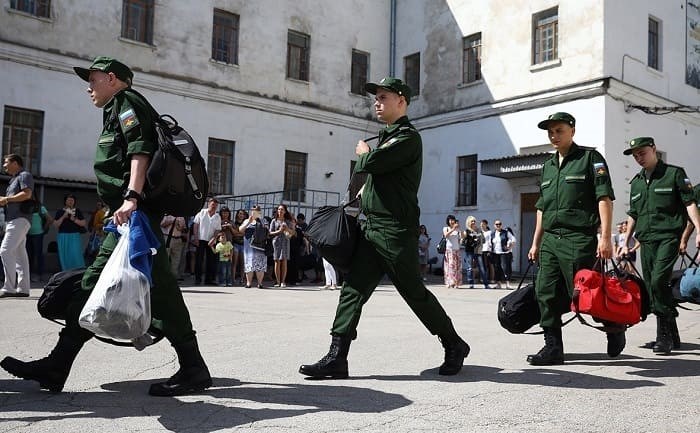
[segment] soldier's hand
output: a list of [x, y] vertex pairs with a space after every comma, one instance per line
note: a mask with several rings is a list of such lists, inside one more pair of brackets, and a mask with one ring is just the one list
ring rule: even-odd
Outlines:
[[539, 250], [537, 246], [533, 245], [529, 251], [528, 254], [528, 260], [532, 262], [536, 262], [538, 259], [539, 253], [538, 249]]
[[130, 200], [124, 200], [121, 206], [115, 211], [114, 216], [114, 221], [116, 225], [120, 225], [128, 222], [132, 212], [137, 209], [137, 205], [134, 201]]
[[696, 248], [700, 249], [700, 231], [698, 231], [698, 233], [696, 235]]
[[605, 259], [609, 259], [612, 258], [612, 244], [611, 239], [601, 236], [601, 237], [598, 243], [597, 252], [597, 257]]
[[687, 241], [681, 240], [679, 247], [679, 256], [682, 256], [686, 254], [687, 250]]
[[369, 146], [365, 141], [361, 140], [359, 140], [356, 146], [356, 155], [361, 155], [370, 151], [370, 147]]

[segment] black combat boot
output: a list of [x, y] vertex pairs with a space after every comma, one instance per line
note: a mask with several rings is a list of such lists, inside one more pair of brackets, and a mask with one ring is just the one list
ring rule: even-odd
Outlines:
[[328, 353], [315, 364], [307, 365], [301, 365], [298, 371], [302, 374], [310, 377], [322, 379], [343, 379], [348, 377], [348, 364], [347, 360], [351, 339], [344, 335], [337, 335], [333, 334], [332, 341]]
[[626, 344], [626, 335], [625, 337], [626, 328], [625, 326], [607, 322], [603, 322], [606, 327], [613, 328], [619, 328], [619, 330], [617, 331], [606, 332], [607, 338], [607, 354], [611, 357], [617, 357], [623, 350]]
[[153, 396], [175, 396], [199, 392], [212, 386], [212, 380], [207, 367], [200, 353], [196, 338], [177, 345], [173, 345], [177, 354], [180, 366], [179, 370], [170, 378], [166, 382], [155, 383], [150, 386], [149, 394]]
[[57, 344], [47, 357], [34, 361], [24, 362], [11, 357], [6, 357], [0, 362], [0, 366], [12, 375], [24, 379], [37, 381], [42, 389], [47, 389], [52, 392], [56, 393], [61, 392], [69, 374], [72, 364], [82, 347], [84, 342], [76, 340], [64, 335], [60, 335]]
[[542, 366], [543, 365], [559, 365], [564, 363], [563, 340], [562, 341], [561, 327], [543, 327], [544, 332], [545, 346], [536, 354], [527, 356], [527, 362], [532, 365]]
[[439, 374], [448, 376], [457, 374], [463, 368], [464, 359], [470, 354], [470, 346], [463, 340], [459, 336], [453, 328], [451, 331], [444, 335], [439, 335], [438, 337], [445, 351], [444, 360], [443, 364], [439, 368]]
[[669, 354], [673, 347], [673, 343], [671, 317], [662, 316], [658, 316], [657, 325], [657, 335], [656, 342], [652, 349], [654, 353]]
[[[673, 349], [681, 349], [681, 342], [678, 329], [676, 318], [672, 316], [671, 321], [671, 333], [673, 344]], [[640, 348], [653, 349], [656, 344], [656, 340], [650, 341], [640, 346]], [[659, 321], [660, 319], [657, 315], [657, 335], [659, 328]]]

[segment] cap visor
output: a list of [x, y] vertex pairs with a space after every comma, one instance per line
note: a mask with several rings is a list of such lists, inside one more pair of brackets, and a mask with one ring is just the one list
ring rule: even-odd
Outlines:
[[623, 153], [625, 155], [631, 155], [635, 149], [627, 148], [629, 149], [624, 150]]
[[365, 91], [371, 94], [376, 94], [378, 86], [376, 83], [366, 83], [364, 87]]
[[539, 122], [538, 125], [537, 125], [539, 129], [547, 130], [548, 128], [549, 122], [550, 124], [551, 120], [546, 120]]
[[74, 67], [73, 69], [78, 76], [85, 81], [89, 81], [89, 76], [91, 71], [89, 69], [78, 67]]

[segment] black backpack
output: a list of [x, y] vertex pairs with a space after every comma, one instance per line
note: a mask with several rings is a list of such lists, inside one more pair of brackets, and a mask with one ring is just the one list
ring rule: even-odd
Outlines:
[[151, 110], [154, 121], [153, 126], [158, 146], [151, 159], [146, 175], [146, 184], [143, 192], [144, 204], [148, 209], [160, 214], [168, 214], [174, 216], [190, 217], [203, 208], [208, 192], [209, 183], [204, 160], [191, 136], [184, 130], [172, 116], [165, 114], [160, 116], [143, 95], [129, 87], [127, 91], [139, 96]]

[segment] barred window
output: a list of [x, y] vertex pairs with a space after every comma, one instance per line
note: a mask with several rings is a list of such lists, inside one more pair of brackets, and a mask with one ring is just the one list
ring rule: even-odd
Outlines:
[[222, 10], [214, 9], [213, 23], [212, 46], [212, 59], [231, 64], [238, 64], [238, 48], [239, 26], [239, 16]]
[[290, 30], [288, 34], [287, 71], [287, 78], [297, 79], [303, 81], [309, 81], [309, 60], [310, 36]]
[[533, 64], [539, 64], [558, 59], [558, 8], [556, 7], [533, 15]]
[[365, 95], [364, 85], [367, 83], [368, 75], [369, 54], [367, 53], [356, 50], [352, 50], [351, 79], [351, 93], [361, 95]]
[[50, 18], [50, 0], [10, 0], [10, 8], [19, 11], [27, 13], [37, 17]]
[[43, 130], [44, 112], [14, 107], [5, 106], [4, 113], [3, 135], [2, 142], [3, 146], [2, 150], [4, 155], [13, 153], [21, 156], [24, 162], [24, 168], [36, 175], [40, 175], [40, 166]]
[[466, 84], [476, 81], [481, 80], [481, 33], [477, 33], [463, 38], [463, 75], [462, 82]]
[[234, 164], [234, 155], [235, 141], [212, 138], [210, 137], [208, 143], [208, 153], [207, 172], [209, 180], [210, 193], [214, 195], [229, 195], [233, 194]]
[[457, 206], [477, 206], [477, 154], [472, 155], [458, 157], [458, 177]]
[[285, 151], [284, 184], [283, 200], [304, 202], [306, 191], [307, 154], [305, 153], [290, 151]]
[[660, 51], [661, 25], [659, 21], [649, 16], [648, 23], [648, 66], [657, 70], [661, 70], [660, 59]]
[[122, 14], [122, 37], [147, 44], [152, 45], [153, 39], [154, 0], [124, 0]]
[[404, 58], [404, 72], [405, 70], [404, 82], [411, 88], [413, 97], [419, 95], [420, 89], [420, 53], [415, 53]]

